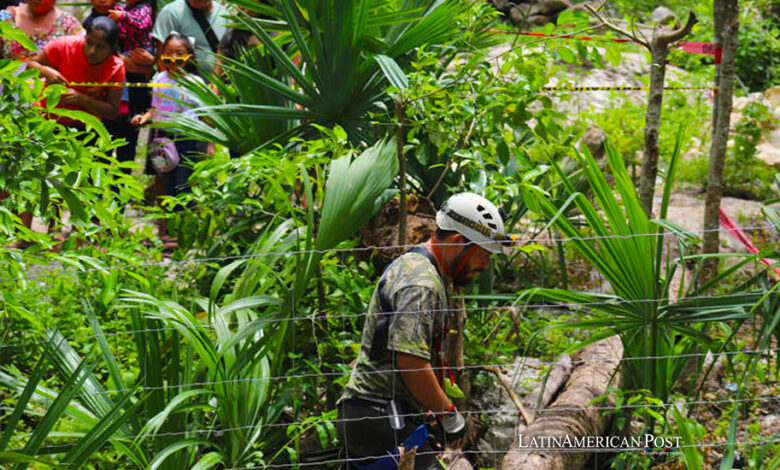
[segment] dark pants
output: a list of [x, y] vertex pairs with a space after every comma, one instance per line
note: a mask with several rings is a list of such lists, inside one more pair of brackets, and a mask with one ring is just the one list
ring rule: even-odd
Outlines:
[[[383, 405], [357, 399], [353, 399], [340, 403], [338, 410], [338, 416], [337, 429], [340, 441], [346, 450], [347, 458], [356, 460], [360, 463], [369, 464], [401, 444], [423, 421], [410, 416], [405, 416], [405, 426], [400, 430], [395, 430], [391, 427], [387, 409]], [[422, 447], [417, 449], [414, 468], [418, 470], [439, 470], [444, 469], [436, 458], [436, 454], [428, 441]], [[408, 410], [400, 410], [401, 414], [410, 414]]]
[[[123, 138], [126, 140], [126, 144], [116, 149], [117, 157], [117, 161], [122, 162], [131, 161], [135, 160], [139, 132], [139, 128], [130, 124], [130, 119], [137, 114], [143, 114], [151, 105], [151, 95], [148, 88], [129, 87], [128, 92], [128, 105], [129, 111], [127, 114], [123, 114], [112, 120], [104, 121], [104, 125], [111, 136], [115, 139]], [[145, 78], [142, 74], [128, 73], [126, 76], [127, 81], [133, 83], [145, 82]], [[131, 174], [131, 169], [127, 168], [121, 170], [127, 174]]]
[[[114, 139], [118, 139], [122, 138], [126, 140], [126, 144], [116, 149], [117, 160], [120, 162], [133, 161], [135, 160], [139, 131], [138, 127], [131, 125], [130, 122], [131, 114], [123, 114], [112, 120], [108, 120], [104, 121], [105, 128]], [[131, 168], [122, 168], [122, 171], [127, 174], [131, 174]]]

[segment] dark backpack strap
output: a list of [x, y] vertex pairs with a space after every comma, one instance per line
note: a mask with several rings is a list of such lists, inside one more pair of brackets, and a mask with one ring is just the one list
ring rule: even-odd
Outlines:
[[379, 313], [380, 317], [376, 325], [369, 354], [369, 359], [375, 362], [380, 359], [384, 348], [387, 343], [389, 331], [389, 323], [393, 312], [392, 307], [386, 296], [385, 290], [386, 278], [384, 272], [377, 286], [378, 296], [381, 312]]
[[[394, 313], [393, 307], [385, 294], [386, 274], [389, 268], [383, 273], [377, 286], [379, 303], [381, 308], [380, 317], [376, 324], [371, 346], [369, 353], [369, 359], [375, 362], [379, 360], [387, 344], [389, 331], [389, 324]], [[416, 246], [404, 253], [405, 254], [412, 252], [424, 255], [432, 264], [436, 268], [437, 272], [441, 276], [435, 257], [423, 246]]]
[[217, 52], [219, 43], [219, 40], [213, 30], [206, 17], [205, 13], [201, 10], [195, 9], [185, 0], [185, 3], [189, 8], [194, 18], [207, 39], [210, 48], [212, 52]]

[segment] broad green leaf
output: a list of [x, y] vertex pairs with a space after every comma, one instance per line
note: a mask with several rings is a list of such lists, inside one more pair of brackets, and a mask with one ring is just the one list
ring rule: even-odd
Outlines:
[[463, 392], [457, 384], [452, 384], [449, 379], [445, 379], [444, 382], [445, 388], [445, 392], [448, 397], [455, 399], [460, 399], [467, 398]]
[[75, 219], [83, 221], [87, 221], [89, 218], [82, 203], [71, 190], [61, 184], [55, 186], [58, 193], [62, 196], [66, 203], [74, 218]]
[[375, 58], [385, 76], [391, 84], [393, 86], [398, 90], [403, 91], [407, 89], [409, 84], [406, 76], [395, 60], [385, 55], [380, 54], [375, 56]]
[[0, 36], [7, 39], [12, 40], [17, 42], [30, 52], [37, 52], [38, 48], [35, 44], [24, 31], [13, 27], [10, 23], [4, 22], [0, 22]]
[[606, 60], [612, 65], [616, 67], [620, 65], [621, 61], [621, 55], [619, 51], [614, 47], [606, 47], [604, 56]]

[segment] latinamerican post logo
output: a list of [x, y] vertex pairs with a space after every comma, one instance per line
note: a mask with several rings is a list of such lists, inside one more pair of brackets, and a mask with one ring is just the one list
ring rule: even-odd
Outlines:
[[544, 450], [567, 449], [587, 451], [600, 450], [637, 450], [649, 453], [674, 453], [679, 452], [681, 436], [657, 436], [650, 434], [629, 437], [623, 436], [595, 436], [543, 435], [525, 436], [519, 433], [519, 449], [538, 450]]

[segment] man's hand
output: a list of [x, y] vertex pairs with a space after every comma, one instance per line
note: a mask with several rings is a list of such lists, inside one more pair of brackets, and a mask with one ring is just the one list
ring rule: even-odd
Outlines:
[[69, 88], [66, 92], [62, 94], [60, 98], [60, 102], [67, 104], [77, 105], [82, 103], [84, 95], [76, 90]]

